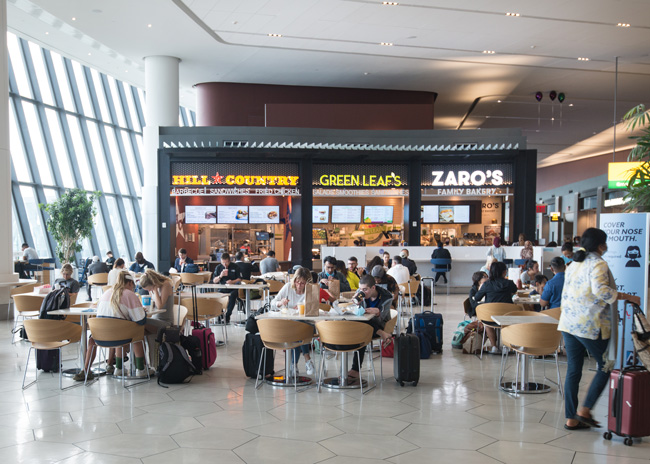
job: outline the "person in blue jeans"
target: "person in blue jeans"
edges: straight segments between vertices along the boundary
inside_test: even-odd
[[[607,251],[607,234],[600,229],[590,228],[583,233],[580,249],[575,250],[572,264],[566,269],[562,297],[562,311],[557,329],[562,332],[567,355],[567,370],[564,389],[566,422],[564,426],[566,430],[575,430],[601,426],[590,413],[606,385],[616,357],[618,317],[617,300],[627,300],[639,304],[640,297],[619,292],[607,263],[601,256]],[[584,356],[587,351],[596,360],[598,367],[582,406],[578,409],[578,393],[583,368]]]

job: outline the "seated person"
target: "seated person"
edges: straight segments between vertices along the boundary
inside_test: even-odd
[[[108,268],[110,271],[113,267],[116,260],[116,257],[115,259],[112,251],[108,251],[106,254],[107,258],[106,258],[105,262],[108,267]]]
[[[537,261],[531,259],[526,262],[525,270],[520,274],[520,281],[523,286],[531,286],[534,282],[535,276],[539,274],[539,265]]]
[[[476,308],[479,304],[475,297],[476,294],[483,283],[488,280],[488,276],[485,272],[481,271],[476,271],[472,276],[472,285],[470,289],[469,296],[470,303],[473,311],[469,316],[473,318],[476,317]]]
[[[145,273],[140,279],[140,287],[145,291],[149,292],[152,301],[153,307],[157,309],[166,310],[165,312],[153,315],[152,319],[148,319],[148,323],[157,328],[166,327],[170,325],[177,324],[177,321],[173,321],[173,285],[171,279],[151,269],[147,269]]]
[[[62,265],[61,272],[61,277],[55,280],[55,286],[59,286],[61,288],[68,288],[70,296],[78,294],[80,289],[80,285],[78,281],[72,278],[73,272],[74,272],[72,267],[69,263]]]
[[[523,247],[520,254],[521,259],[528,261],[533,259],[534,251],[534,249],[531,241],[526,241],[523,243]]]
[[[388,252],[384,252],[382,256],[383,261],[383,265],[386,271],[392,267],[392,260],[390,257],[390,253]]]
[[[410,280],[410,274],[408,268],[402,264],[403,260],[401,256],[397,255],[393,257],[392,263],[392,267],[386,272],[395,279],[396,282],[400,285],[408,284]]]
[[[325,289],[329,288],[329,282],[336,278],[340,283],[340,292],[345,292],[351,290],[348,282],[344,275],[336,270],[336,259],[331,256],[327,256],[324,261],[324,269],[318,276],[320,287]]]
[[[432,259],[447,259],[451,260],[451,255],[449,251],[443,247],[443,243],[438,240],[437,247],[433,252],[431,256]],[[435,280],[436,284],[441,276],[443,279],[445,284],[449,283],[446,276],[446,272],[436,272]],[[447,265],[447,272],[451,270],[451,263]]]
[[[252,272],[254,272],[254,265],[244,260],[245,257],[243,252],[240,251],[235,254],[235,263],[239,270],[241,274],[241,278],[244,280],[250,280]]]
[[[142,274],[148,269],[154,269],[155,271],[155,266],[150,262],[146,260],[141,252],[137,252],[135,256],[135,262],[130,266],[129,270],[138,274]]]
[[[293,280],[283,286],[271,304],[277,308],[286,307],[296,309],[299,303],[305,305],[305,291],[307,283],[312,283],[310,271],[304,267],[300,267],[294,274]],[[311,344],[305,344],[298,348],[295,348],[293,354],[293,362],[290,367],[291,371],[291,375],[298,375],[297,363],[299,359],[301,350],[305,358],[306,369],[307,375],[314,375],[315,371],[315,367],[310,355],[310,348]]]
[[[535,295],[541,295],[544,290],[545,286],[548,281],[547,277],[543,274],[539,274],[535,276],[534,283],[535,289],[531,290],[532,291],[528,294],[532,296]]]
[[[221,257],[221,263],[216,267],[212,277],[213,277],[213,283],[225,285],[226,284],[237,284],[241,283],[241,274],[237,265],[230,260],[230,255],[227,253],[223,253]],[[227,324],[230,322],[231,315],[235,306],[238,297],[239,289],[220,289],[219,293],[229,294],[229,296],[225,323]]]
[[[402,264],[406,267],[408,268],[410,276],[416,273],[417,273],[417,266],[413,260],[410,260],[409,255],[409,251],[406,249],[402,249],[400,253],[400,257],[402,258]]]
[[[540,306],[551,308],[561,307],[561,302],[566,266],[563,259],[560,257],[554,257],[551,261],[551,269],[554,274],[553,278],[548,282],[541,293]]]
[[[36,270],[36,267],[29,264],[29,260],[35,259],[39,259],[37,252],[26,243],[23,243],[21,248],[22,252],[22,256],[20,261],[16,262],[14,268],[15,272],[19,274],[19,278],[26,279],[30,278],[28,272],[29,271]]]
[[[92,262],[88,268],[88,277],[95,274],[108,273],[109,271],[107,264],[103,262],[101,262],[99,256],[93,256]],[[88,283],[87,290],[87,301],[92,301],[91,294],[91,290],[92,284]]]
[[[498,261],[496,258],[492,257],[488,257],[485,264],[480,270],[480,271],[485,273],[489,275],[490,268],[493,263],[498,262]]]
[[[366,275],[361,278],[358,293],[362,292],[365,297],[362,302],[367,314],[371,314],[375,317],[366,322],[373,327],[373,337],[378,336],[383,340],[391,339],[391,335],[383,330],[385,323],[391,319],[390,309],[393,299],[393,295],[387,290],[376,285],[375,280],[372,276]],[[355,357],[353,361],[352,367],[348,374],[352,379],[359,379],[359,372],[362,365],[365,353],[365,347],[358,350],[359,356],[359,360]]]
[[[387,274],[382,265],[379,264],[372,268],[371,275],[375,280],[376,286],[381,287],[389,291],[393,296],[393,300],[392,307],[397,307],[399,298],[399,287],[397,283],[393,277]]]
[[[568,241],[562,245],[561,250],[565,264],[568,265],[573,261],[573,251],[574,247],[573,243],[572,243]]]
[[[108,286],[114,286],[117,280],[118,275],[123,272],[128,272],[125,267],[125,262],[122,258],[118,258],[115,262],[113,268],[108,274],[107,283]]]
[[[359,281],[360,277],[366,274],[365,270],[361,267],[358,267],[358,261],[356,257],[349,257],[348,260],[348,267],[344,274],[346,277],[350,286],[351,290],[357,290],[359,285]]]
[[[184,248],[179,249],[177,258],[175,260],[174,267],[178,273],[185,272],[185,268],[187,264],[194,264],[193,260],[187,256],[187,250]]]
[[[332,303],[336,300],[330,292],[326,289],[320,288],[319,298],[321,303],[327,303],[331,304]],[[315,271],[310,271],[311,275],[311,283],[319,282],[318,281],[318,275]]]
[[[280,272],[281,270],[278,260],[275,257],[275,253],[273,250],[269,250],[267,256],[267,257],[261,260],[259,264],[260,272],[263,275],[267,273],[274,272]]]
[[[145,326],[145,334],[157,333],[155,327],[148,326],[146,314],[139,298],[135,293],[135,281],[132,275],[128,273],[120,273],[114,287],[103,293],[97,305],[97,318],[115,318],[129,320]],[[86,371],[89,380],[94,378],[93,372],[89,369],[94,360],[93,347],[95,343],[92,337],[88,341],[84,371],[75,375],[73,380],[84,381]],[[142,344],[134,343],[134,359],[137,377],[146,377],[148,373],[145,369],[144,350]],[[123,365],[122,346],[116,349],[116,366],[115,375],[121,376]],[[148,375],[152,375],[156,372],[151,368]],[[109,357],[109,366],[111,361]]]

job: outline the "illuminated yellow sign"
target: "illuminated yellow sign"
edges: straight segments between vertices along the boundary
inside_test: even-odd
[[[559,222],[561,217],[561,213],[559,212],[551,212],[549,213],[550,221],[553,222]]]
[[[321,176],[319,180],[321,186],[340,187],[398,187],[402,185],[402,181],[400,176],[393,174],[384,176],[370,175],[326,175]]]
[[[629,181],[636,170],[641,166],[642,162],[613,162],[608,164],[608,189],[623,189],[628,187]]]
[[[299,176],[259,176],[237,175],[221,175],[217,172],[215,176],[201,175],[176,175],[172,176],[172,185],[207,185],[222,184],[234,186],[297,186],[299,181]]]

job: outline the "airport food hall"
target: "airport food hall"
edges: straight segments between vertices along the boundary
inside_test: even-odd
[[[339,152],[317,155],[284,151],[259,153],[198,149],[194,150],[161,150],[162,157],[159,166],[159,215],[175,227],[160,227],[160,244],[169,243],[169,247],[160,246],[160,262],[172,262],[179,248],[187,248],[189,256],[202,258],[243,249],[255,255],[274,249],[279,260],[310,265],[313,259],[319,259],[320,246],[342,246],[435,245],[435,241],[441,239],[455,245],[483,245],[497,235],[511,241],[522,231],[532,237],[534,229],[534,213],[535,165],[530,151],[518,151],[508,157],[495,155],[480,163],[457,162],[470,156],[419,154],[410,158],[396,153],[347,154]]]

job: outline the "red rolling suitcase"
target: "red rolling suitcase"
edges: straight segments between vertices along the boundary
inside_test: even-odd
[[[632,446],[634,438],[650,436],[650,372],[642,366],[636,366],[623,367],[625,356],[621,356],[621,369],[613,370],[610,376],[609,387],[609,409],[607,431],[603,435],[605,439],[610,440],[613,433],[624,438],[624,445]],[[621,343],[621,352],[624,353],[624,337]],[[637,363],[636,348],[634,354],[634,362]],[[625,319],[623,319],[623,333],[625,330]]]

